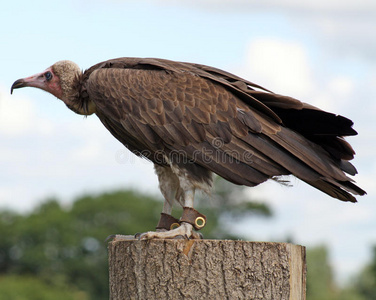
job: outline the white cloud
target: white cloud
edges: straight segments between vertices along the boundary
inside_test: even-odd
[[[344,99],[346,98],[354,92],[355,86],[354,82],[351,78],[344,76],[336,76],[338,77],[331,78],[330,82],[328,84],[329,90],[336,95],[341,98]]]
[[[74,149],[74,151],[71,155],[71,157],[74,161],[82,163],[84,162],[91,163],[98,160],[103,152],[103,148],[98,140],[97,140],[89,139],[91,140],[86,140],[82,145]]]
[[[296,97],[304,98],[311,94],[313,88],[312,83],[313,81],[311,68],[306,50],[301,44],[291,41],[282,40],[271,38],[260,38],[252,41],[248,47],[247,56],[247,62],[246,69],[243,76],[247,78],[257,78],[258,83],[272,90],[277,93],[289,95],[293,95]]]
[[[354,79],[344,75],[338,75],[330,76],[326,80],[322,80],[321,84],[321,88],[314,89],[315,91],[310,99],[310,103],[322,109],[339,114],[346,114],[350,119],[353,115],[351,108],[353,104],[354,95],[356,91],[356,83]],[[318,87],[320,83],[315,81],[314,85]],[[327,77],[329,75],[324,73],[323,77]],[[348,114],[346,113],[348,110]]]
[[[357,56],[361,55],[375,61],[376,59],[376,40],[372,37],[376,29],[376,1],[372,0],[349,0],[345,1],[335,0],[328,1],[324,0],[314,1],[282,0],[283,1],[271,0],[260,1],[256,0],[198,0],[180,1],[162,0],[159,2],[172,4],[191,6],[197,9],[202,9],[206,11],[224,13],[238,13],[274,15],[277,14],[287,17],[288,20],[298,31],[302,29],[313,37],[321,40],[322,46],[339,56],[351,55],[352,56]],[[278,27],[274,30],[278,31]]]
[[[7,90],[0,86],[0,134],[7,136],[15,136],[33,132],[44,135],[49,135],[53,130],[53,125],[49,120],[37,118],[35,109],[30,99],[13,95],[12,98]]]
[[[356,205],[347,205],[342,206],[340,211],[337,211],[338,215],[334,221],[333,224],[338,225],[343,225],[351,223],[351,222],[356,223],[368,223],[373,222],[371,221],[375,219],[375,212],[368,209],[367,207],[358,205],[354,204]]]
[[[32,105],[30,101],[26,99],[11,99],[5,92],[1,87],[0,89],[0,132],[3,134],[10,135],[21,134],[28,131],[28,127],[32,118],[33,113],[33,109]]]
[[[274,0],[266,0],[262,1],[254,0],[190,0],[188,1],[178,1],[181,3],[194,5],[196,7],[204,7],[214,9],[218,9],[237,10],[256,11],[260,9],[266,9],[270,11],[279,10],[290,10],[309,13],[307,14],[318,13],[322,14],[327,13],[348,13],[352,14],[369,13],[376,10],[376,3],[372,0],[351,0],[345,1],[337,0],[325,1],[327,0],[310,1],[288,0],[282,0],[278,1]],[[162,0],[159,2],[172,3],[176,3],[175,1],[169,0]]]

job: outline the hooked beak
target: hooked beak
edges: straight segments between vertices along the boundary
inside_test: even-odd
[[[13,93],[13,89],[15,89],[25,87],[27,86],[27,84],[24,79],[20,79],[16,80],[13,84],[11,88],[11,94]]]
[[[39,73],[29,77],[16,80],[11,87],[11,94],[12,94],[14,89],[16,89],[26,87],[33,87],[40,88],[44,90],[46,89],[46,84],[45,79],[43,75],[43,73]]]

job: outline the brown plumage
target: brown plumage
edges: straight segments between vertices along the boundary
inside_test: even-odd
[[[48,91],[64,101],[68,107],[77,113],[87,115],[95,113],[104,125],[120,142],[137,155],[146,157],[155,164],[162,192],[169,204],[174,198],[184,205],[188,203],[186,192],[197,188],[208,190],[212,184],[211,171],[236,184],[254,186],[269,179],[291,174],[329,195],[340,200],[357,202],[353,195],[364,195],[365,191],[358,187],[346,174],[355,175],[356,170],[349,161],[354,157],[354,150],[342,137],[358,134],[352,128],[353,122],[347,118],[326,112],[290,97],[275,94],[255,84],[227,72],[203,65],[170,61],[161,59],[119,58],[97,64],[82,73],[76,65],[68,61],[59,62],[42,73],[15,82],[11,89],[26,86],[34,86]],[[175,189],[170,197],[171,188],[160,182],[168,170]],[[52,79],[46,80],[46,72],[52,72]]]

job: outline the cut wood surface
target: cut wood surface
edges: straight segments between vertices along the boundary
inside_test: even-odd
[[[228,240],[115,240],[109,242],[110,300],[134,299],[271,299],[275,300],[281,299],[304,300],[306,279],[305,247],[286,243],[252,242]]]

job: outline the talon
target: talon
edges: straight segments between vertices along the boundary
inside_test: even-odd
[[[142,234],[140,233],[136,233],[134,236],[134,238],[140,240],[140,238]]]
[[[105,240],[103,241],[105,242],[109,242],[116,238],[116,234],[112,234],[112,235],[107,236]]]
[[[158,235],[159,233],[163,233],[161,232],[143,232],[145,233],[140,233],[138,237],[138,240],[143,240],[152,239],[154,237],[153,234],[157,234]]]
[[[203,235],[201,234],[203,233],[193,232],[192,233],[192,234],[190,238],[191,239],[204,239]]]
[[[197,238],[197,233],[193,232],[193,227],[192,225],[188,223],[182,222],[180,226],[177,228],[168,231],[158,232],[146,232],[141,234],[139,238],[140,239],[151,239],[155,238],[162,239],[173,239],[178,237],[181,238],[185,238],[185,236],[195,238]]]

